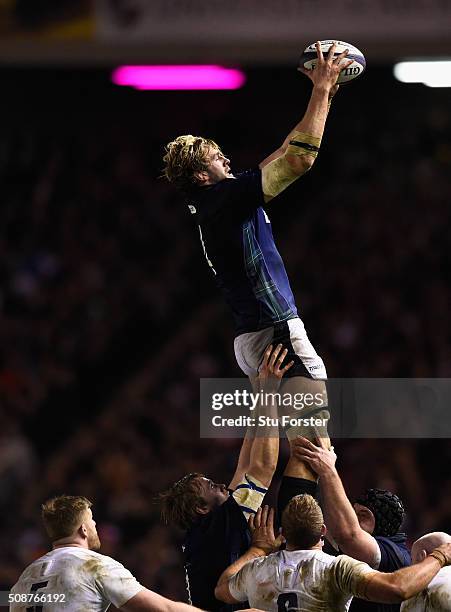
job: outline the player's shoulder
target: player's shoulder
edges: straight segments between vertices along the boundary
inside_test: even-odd
[[[262,557],[258,557],[250,560],[242,567],[242,574],[245,574],[247,578],[251,578],[259,583],[275,581],[279,573],[279,569],[283,564],[281,556],[281,550]]]
[[[32,576],[38,567],[47,561],[51,560],[51,553],[54,551],[49,551],[49,552],[36,559],[26,567],[24,569],[18,578],[16,583],[13,588],[14,589],[20,583],[27,580],[28,576]]]
[[[83,565],[91,572],[97,571],[101,568],[106,568],[114,566],[117,567],[122,567],[122,564],[114,558],[92,550],[74,547],[74,549],[69,553],[83,561]]]
[[[227,177],[215,184],[203,189],[205,189],[204,193],[209,194],[214,194],[218,193],[239,191],[243,190],[247,192],[250,186],[254,184],[261,186],[261,170],[257,167],[241,171],[233,175],[233,177]]]
[[[437,587],[442,588],[443,584],[446,588],[447,592],[451,595],[451,566],[446,566],[441,568],[434,578],[430,581],[428,589],[437,588]]]
[[[301,572],[317,576],[326,573],[333,568],[334,564],[335,558],[319,550],[295,550],[291,551],[285,550],[278,551],[267,556],[256,559],[252,562],[252,573],[260,580],[267,579],[271,576],[276,581],[288,572]]]
[[[411,564],[411,556],[407,541],[406,534],[400,533],[390,537],[376,536],[374,537],[380,554],[378,569],[384,572],[391,572]]]
[[[238,189],[242,188],[247,191],[255,185],[256,186],[261,187],[262,180],[262,176],[261,169],[257,167],[238,172],[234,176],[233,183],[228,184],[233,188]]]
[[[366,566],[366,562],[360,561],[350,556],[343,553],[336,556],[326,555],[329,557],[336,563],[334,564],[365,564]]]
[[[341,554],[337,556],[332,558],[334,561],[333,566],[336,572],[342,575],[352,575],[359,576],[376,571],[376,570],[367,563],[363,561],[360,561],[354,558],[344,554]]]
[[[99,560],[108,559],[110,558],[96,551],[86,548],[78,546],[63,546],[54,549],[45,555],[45,558],[52,559],[76,558],[85,559],[97,559]]]
[[[242,517],[242,513],[239,505],[236,500],[232,491],[229,491],[229,496],[225,502],[216,508],[208,515],[210,520],[209,523],[209,529],[229,527],[235,523],[234,517]],[[247,523],[243,516],[244,523],[247,527]]]
[[[283,551],[285,555],[290,556],[293,561],[306,561],[313,560],[320,563],[325,564],[330,564],[334,562],[337,557],[330,555],[319,549],[309,549],[305,550]]]
[[[88,569],[93,568],[97,568],[119,564],[118,562],[111,558],[96,551],[76,546],[66,546],[54,549],[49,552],[32,563],[29,567],[32,570],[36,565],[40,565],[51,562],[60,565],[64,566],[76,564]]]

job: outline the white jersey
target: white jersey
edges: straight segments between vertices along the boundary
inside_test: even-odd
[[[439,571],[429,584],[427,588],[422,591],[416,596],[409,599],[402,603],[401,608],[401,612],[440,612],[451,611],[451,566],[446,566]]]
[[[364,588],[362,576],[374,571],[369,565],[355,560],[345,555],[334,557],[319,550],[306,550],[288,551],[284,550],[249,562],[229,581],[229,589],[232,596],[240,602],[248,600],[251,607],[272,612],[284,609],[288,612],[300,611],[305,612],[347,612],[353,596],[363,596]]]
[[[15,601],[10,606],[10,612],[24,612],[28,609],[45,612],[105,612],[112,602],[118,609],[144,588],[123,565],[109,557],[81,547],[68,546],[54,549],[28,566],[10,592]],[[36,594],[36,600],[31,603],[21,601],[24,596],[32,593]]]

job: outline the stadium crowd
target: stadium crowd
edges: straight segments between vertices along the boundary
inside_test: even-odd
[[[93,501],[104,553],[119,559],[145,584],[168,597],[185,598],[179,535],[161,525],[154,496],[182,473],[192,471],[227,475],[236,457],[239,441],[199,439],[198,378],[240,376],[232,352],[232,325],[203,260],[197,234],[180,199],[160,178],[162,145],[174,135],[186,132],[212,135],[232,158],[232,168],[252,166],[275,146],[299,111],[291,92],[289,100],[265,87],[271,71],[255,70],[246,89],[234,94],[209,94],[169,95],[101,93],[112,105],[107,110],[84,103],[55,114],[52,101],[44,114],[40,105],[23,117],[21,106],[5,108],[15,97],[11,93],[2,101],[0,149],[0,338],[0,503],[3,520],[0,532],[0,587],[7,590],[25,566],[48,547],[39,523],[39,504],[51,495],[61,493],[85,495]],[[303,319],[332,377],[451,377],[451,358],[449,306],[451,296],[449,238],[451,227],[451,130],[448,93],[398,85],[387,79],[383,97],[371,76],[339,93],[333,107],[320,157],[313,171],[271,205],[270,213]],[[336,440],[339,471],[352,498],[368,486],[390,489],[400,494],[407,508],[409,541],[430,530],[451,531],[451,477],[436,467],[450,465],[451,450],[447,440],[364,440]],[[289,72],[280,71],[280,88],[297,88],[301,106],[303,89]],[[266,122],[268,108],[277,121]]]

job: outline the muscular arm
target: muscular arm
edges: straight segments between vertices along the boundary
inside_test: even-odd
[[[280,193],[299,177],[309,170],[314,162],[317,153],[294,145],[290,145],[290,141],[303,142],[318,147],[323,135],[328,112],[330,95],[340,72],[346,66],[340,65],[347,52],[342,54],[334,60],[333,53],[335,46],[333,45],[326,59],[323,58],[319,44],[317,44],[318,60],[316,67],[312,70],[303,72],[313,81],[313,89],[305,115],[285,140],[281,148],[277,150],[258,165],[262,170],[262,184],[265,201],[268,202]]]
[[[202,612],[197,608],[181,602],[175,602],[145,588],[143,589],[123,605],[120,609],[126,612]]]
[[[428,556],[422,562],[409,567],[403,568],[392,573],[387,573],[375,572],[369,573],[364,576],[364,597],[371,601],[383,603],[399,603],[416,595],[424,589],[441,568],[442,564],[434,557]]]
[[[320,474],[320,482],[325,522],[333,538],[342,552],[358,560],[363,561],[373,566],[380,553],[378,544],[374,537],[360,527],[356,514],[347,496],[338,472],[333,468]]]
[[[272,401],[262,401],[250,415],[254,418],[256,426],[249,428],[242,445],[236,471],[228,488],[234,490],[239,483],[243,481],[246,473],[267,488],[270,484],[277,465],[279,448],[279,434],[277,426],[258,426],[260,416],[264,416],[277,421],[278,413],[278,405],[276,400]],[[288,350],[282,350],[282,344],[274,348],[270,345],[265,352],[258,377],[252,381],[253,393],[257,394],[261,390],[268,394],[276,394],[280,386],[281,380],[284,374],[293,364],[292,362],[281,368],[282,363],[286,356]]]
[[[279,434],[278,427],[270,427],[260,426],[257,429],[250,451],[250,456],[248,474],[260,482],[267,488],[270,484],[277,466],[279,449]],[[261,405],[257,407],[254,412],[254,418],[264,417],[277,420],[278,416],[278,403],[271,399],[266,406]]]
[[[308,171],[312,166],[315,160],[315,156],[306,152],[302,155],[294,153],[288,145],[292,137],[296,138],[297,133],[304,133],[321,140],[324,130],[328,108],[328,89],[322,86],[314,86],[307,110],[303,118],[287,138],[282,148],[278,150],[260,164],[262,171],[262,182],[265,202],[268,202],[285,189],[293,182]]]
[[[319,477],[322,497],[325,522],[332,537],[339,547],[341,551],[353,558],[367,563],[372,567],[379,557],[380,553],[377,541],[368,533],[361,528],[356,514],[347,496],[340,478],[335,466],[336,456],[332,449],[327,448],[325,440],[319,439],[320,447],[303,437],[298,437],[293,444],[293,452],[298,459],[306,462]]]
[[[272,161],[284,155],[289,145],[290,140],[292,140],[294,136],[296,131],[301,131],[301,127],[300,125],[303,120],[300,121],[289,133],[285,139],[281,147],[277,149],[267,157],[259,164],[259,168],[261,169]],[[329,113],[333,97],[338,90],[339,85],[335,85],[330,91],[328,96],[328,100],[327,115]]]
[[[250,460],[251,451],[254,439],[254,433],[253,429],[248,429],[245,437],[242,444],[240,451],[237,467],[228,488],[232,490],[235,490],[237,486],[243,479],[246,473],[249,472]]]

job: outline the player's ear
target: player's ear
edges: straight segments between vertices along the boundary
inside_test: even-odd
[[[321,530],[321,537],[324,538],[326,536],[327,532],[327,528],[325,524],[323,524]]]
[[[199,171],[194,173],[194,178],[197,180],[198,184],[202,185],[205,183],[209,180],[209,176],[207,172],[204,169],[203,171]]]
[[[199,514],[205,515],[209,513],[210,511],[210,510],[207,505],[203,505],[205,506],[197,506],[196,508],[196,512]]]
[[[82,523],[78,530],[78,533],[82,538],[87,539],[88,535],[88,531],[85,524],[83,523]]]
[[[427,555],[427,551],[423,549],[419,552],[419,557],[418,562],[419,562],[423,561],[426,557]]]

